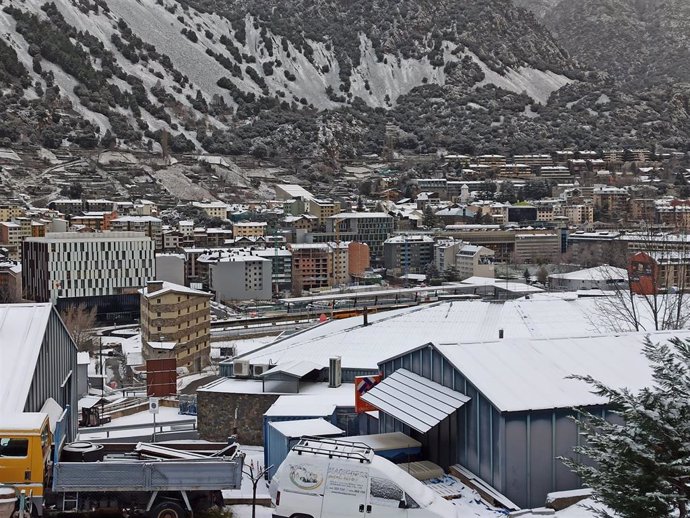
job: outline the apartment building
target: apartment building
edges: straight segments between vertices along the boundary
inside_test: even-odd
[[[284,247],[267,248],[253,251],[255,255],[262,257],[271,261],[271,277],[274,290],[283,290],[290,289],[292,284],[292,254],[288,249]]]
[[[234,222],[232,228],[233,239],[245,237],[262,237],[266,236],[267,222]]]
[[[227,215],[228,209],[227,204],[220,202],[192,202],[192,206],[200,209],[205,212],[208,217],[212,218],[227,219]]]
[[[517,263],[525,263],[550,262],[556,259],[561,253],[561,238],[559,233],[555,232],[539,231],[533,232],[515,232],[515,240],[514,261]]]
[[[554,162],[552,156],[548,154],[530,154],[526,155],[514,155],[513,158],[514,162],[517,163],[524,164],[528,166],[536,166],[540,167],[547,166],[553,166]]]
[[[328,243],[311,243],[307,244],[295,244],[287,245],[292,254],[293,293],[316,288],[322,288],[334,286],[333,261],[332,256],[333,250]]]
[[[79,215],[74,215],[70,217],[70,226],[76,227],[77,226],[83,226],[98,231],[105,231],[110,230],[110,224],[112,220],[118,217],[118,213],[114,211],[86,211],[88,212],[83,212]]]
[[[6,222],[11,221],[16,218],[24,216],[25,211],[21,206],[13,204],[0,204],[0,222]]]
[[[162,220],[152,216],[124,216],[112,220],[109,227],[114,231],[129,231],[142,232],[153,241],[156,250],[163,250],[162,224]]]
[[[383,243],[393,233],[393,219],[389,214],[381,212],[354,212],[352,213],[341,213],[330,217],[327,221],[327,232],[338,234],[353,234],[352,240],[368,244],[369,246],[373,263],[383,263]],[[342,235],[336,237],[335,241],[344,240]]]
[[[442,274],[442,273],[455,267],[456,263],[456,256],[463,243],[462,241],[449,238],[451,239],[439,239],[434,244],[434,264],[437,271]]]
[[[322,228],[325,227],[327,219],[341,212],[341,207],[339,202],[328,200],[312,198],[308,204],[308,213],[317,218],[317,225]]]
[[[272,260],[256,254],[254,250],[240,249],[207,251],[196,259],[198,276],[205,280],[210,289],[215,295],[216,301],[263,300],[268,300],[272,298]]]
[[[26,298],[39,302],[55,302],[60,298],[114,295],[131,292],[146,285],[147,281],[155,277],[154,266],[154,244],[150,238],[139,232],[120,232],[80,233],[69,232],[65,233],[50,233],[43,237],[25,239],[23,245],[23,260],[22,279]]]
[[[575,205],[566,205],[561,208],[563,215],[567,218],[569,223],[574,224],[579,224],[594,223],[594,207],[590,204],[577,204]]]
[[[432,237],[425,235],[399,235],[387,239],[384,243],[384,265],[389,275],[396,276],[413,273],[414,274],[425,273],[426,269],[429,264],[434,262],[434,241]]]
[[[210,363],[210,301],[213,297],[212,294],[192,289],[184,286],[163,281],[149,281],[144,289],[140,291],[141,322],[142,340],[144,357],[148,359],[171,355],[177,359],[177,368],[185,368],[190,372],[199,372]]]
[[[595,187],[593,190],[593,199],[594,207],[599,210],[602,221],[618,220],[626,216],[627,212],[628,199],[629,197],[626,189],[607,186]]]
[[[10,259],[14,261],[21,261],[21,246],[24,238],[29,236],[24,236],[21,225],[15,222],[0,222],[0,247],[6,248]]]
[[[464,244],[459,249],[455,258],[456,262],[455,266],[460,280],[475,276],[482,277],[494,278],[495,274],[494,267],[494,259],[495,253],[491,250],[485,247],[476,245]]]
[[[661,205],[656,207],[656,219],[658,222],[676,229],[682,229],[686,231],[690,228],[690,205],[686,205],[677,203],[672,205]]]
[[[0,304],[7,303],[14,303],[22,300],[22,268],[20,264],[12,262],[4,262],[0,259]]]

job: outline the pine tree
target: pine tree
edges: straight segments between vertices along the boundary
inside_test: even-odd
[[[609,387],[589,376],[573,376],[592,385],[595,393],[608,399],[615,415],[620,418],[613,423],[586,411],[579,411],[574,419],[584,440],[574,451],[583,457],[560,459],[583,479],[584,484],[592,488],[595,500],[604,504],[620,518],[676,517],[687,518],[690,495],[690,341],[674,338],[668,343],[654,345],[648,338],[642,351],[652,367],[653,381],[649,387],[637,392]],[[603,517],[611,517],[607,511],[597,510],[596,515]]]

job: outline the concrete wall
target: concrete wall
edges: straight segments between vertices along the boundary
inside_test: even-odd
[[[224,441],[236,431],[240,444],[263,445],[263,415],[277,399],[280,395],[274,394],[249,394],[219,393],[200,391],[196,394],[198,398],[198,411],[197,416],[199,433],[202,439],[213,441]]]
[[[253,299],[258,300],[269,300],[272,296],[272,281],[271,277],[272,263],[269,259],[264,259],[260,261],[260,276],[261,282],[257,283],[254,288],[247,289],[245,283],[245,268],[251,267],[243,261],[224,261],[211,265],[211,288],[216,294],[216,301],[247,300]],[[256,265],[256,262],[251,262],[250,265]]]
[[[165,281],[184,286],[185,284],[185,262],[183,256],[173,255],[157,255],[155,259],[156,269],[156,280]]]

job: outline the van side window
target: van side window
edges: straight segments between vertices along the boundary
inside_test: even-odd
[[[390,507],[398,507],[401,500],[403,500],[404,494],[403,490],[390,480],[376,477],[372,477],[370,484],[370,500],[372,504]]]
[[[0,441],[0,457],[26,457],[28,454],[28,439],[10,438],[2,438]]]

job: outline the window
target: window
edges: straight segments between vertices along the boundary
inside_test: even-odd
[[[28,454],[28,439],[10,438],[2,438],[0,441],[0,457],[26,457]]]
[[[401,488],[391,481],[386,479],[376,477],[372,477],[370,485],[370,500],[372,504],[381,506],[392,507],[398,507],[400,503],[404,498],[404,494]]]

